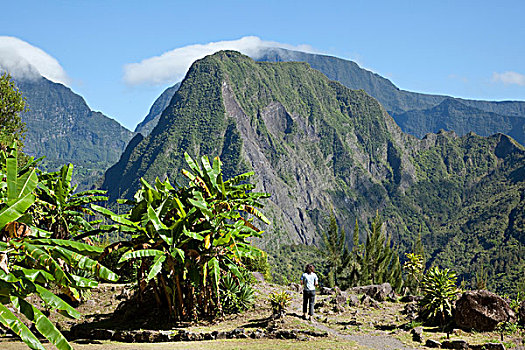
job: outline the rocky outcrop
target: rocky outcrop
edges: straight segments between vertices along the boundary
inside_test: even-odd
[[[72,328],[68,335],[69,340],[81,339],[98,340],[108,340],[129,343],[151,343],[166,342],[189,341],[217,340],[222,339],[259,339],[263,338],[284,339],[291,339],[306,340],[310,337],[327,337],[327,332],[309,330],[291,329],[261,329],[249,330],[242,328],[238,328],[228,331],[196,332],[188,331],[183,329],[179,330],[118,330],[102,329],[77,326]]]
[[[455,321],[458,326],[465,329],[474,329],[478,331],[493,331],[500,322],[512,322],[516,321],[515,314],[504,299],[495,294],[485,290],[477,290],[463,293],[456,303],[455,317]]]
[[[375,300],[380,302],[385,301],[391,299],[395,299],[395,294],[390,284],[388,283],[384,283],[380,285],[374,285],[355,287],[351,288],[350,291],[357,294],[363,294],[367,295]]]

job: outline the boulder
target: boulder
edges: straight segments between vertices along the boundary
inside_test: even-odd
[[[525,326],[525,300],[521,302],[518,313],[519,315],[519,323],[521,326]]]
[[[442,345],[439,341],[431,339],[427,339],[425,343],[425,347],[432,348],[441,348],[441,344]]]
[[[413,302],[414,303],[408,303],[406,304],[401,312],[402,314],[406,315],[407,320],[411,321],[417,319],[419,315],[419,307],[417,303]]]
[[[300,284],[296,283],[293,283],[293,282],[289,284],[289,287],[292,291],[297,292],[301,292],[302,290],[302,286]]]
[[[388,299],[395,299],[395,294],[390,284],[388,283],[384,283],[380,285],[371,285],[351,288],[350,290],[355,293],[360,294],[365,294],[378,301],[384,301]]]
[[[496,327],[498,323],[507,321],[510,322],[516,322],[515,314],[504,299],[495,294],[485,290],[477,290],[463,293],[456,303],[455,317],[455,321],[458,326],[464,329],[474,329],[478,331],[493,331]]]
[[[483,343],[485,344],[474,345],[470,344],[469,347],[470,350],[504,350],[506,349],[504,345],[501,343]]]
[[[355,307],[359,305],[359,300],[357,296],[353,294],[350,294],[348,298],[348,305],[352,307]]]
[[[469,345],[467,341],[459,339],[457,340],[446,340],[442,342],[442,348],[449,349],[465,349],[465,350],[469,349]]]
[[[423,327],[416,327],[411,330],[411,333],[413,341],[421,343],[423,342]]]
[[[321,287],[320,294],[323,295],[331,295],[335,294],[335,290],[333,288],[325,287]]]
[[[380,304],[369,296],[365,294],[361,299],[360,303],[364,306],[372,307],[378,309],[376,308],[380,308]]]

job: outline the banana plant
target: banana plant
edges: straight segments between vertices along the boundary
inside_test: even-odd
[[[173,319],[178,320],[211,315],[222,307],[221,299],[220,280],[228,272],[240,277],[241,261],[243,257],[254,257],[263,253],[249,243],[249,238],[260,236],[262,232],[252,223],[255,218],[269,225],[269,221],[258,209],[263,207],[261,200],[269,195],[265,193],[253,192],[255,185],[246,182],[254,172],[242,174],[227,181],[223,181],[220,158],[216,157],[211,165],[206,155],[202,157],[199,165],[187,154],[184,154],[190,170],[181,171],[190,180],[187,186],[174,188],[167,179],[163,182],[157,179],[153,185],[142,179],[140,187],[133,200],[119,201],[131,207],[129,213],[117,215],[100,206],[92,205],[93,209],[113,220],[115,224],[105,228],[131,233],[131,242],[120,242],[108,247],[109,250],[125,245],[127,250],[120,259],[120,263],[136,260],[142,261],[137,283],[142,292],[149,284],[155,292],[157,303],[168,308]]]
[[[68,317],[77,318],[81,316],[77,311],[48,289],[48,285],[54,285],[72,293],[78,290],[92,288],[98,285],[96,281],[76,275],[73,271],[87,271],[94,276],[115,282],[119,277],[94,259],[102,253],[102,249],[84,243],[51,238],[53,234],[35,226],[30,212],[37,199],[36,192],[39,185],[35,161],[30,160],[25,166],[19,167],[16,143],[6,151],[0,151],[0,323],[14,332],[32,349],[45,349],[37,337],[19,318],[21,314],[34,324],[37,331],[46,338],[58,349],[73,349],[62,334],[44,314],[26,299],[33,294],[39,296],[46,306]]]
[[[79,192],[75,192],[77,187],[72,184],[73,164],[65,164],[58,172],[44,173],[39,174],[39,186],[37,190],[37,202],[33,214],[34,220],[39,227],[51,232],[53,238],[66,239],[71,238],[72,235],[93,230],[93,222],[89,222],[85,219],[86,215],[95,215],[89,208],[89,204],[103,201],[107,201],[108,197],[104,196],[105,191],[97,190],[91,190]]]

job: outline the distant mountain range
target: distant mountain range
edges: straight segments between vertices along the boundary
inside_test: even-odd
[[[76,171],[75,180],[79,183],[81,188],[89,187],[100,178],[105,170],[117,161],[128,142],[134,134],[114,120],[99,112],[95,112],[90,109],[83,98],[64,85],[52,82],[43,77],[38,78],[17,80],[16,84],[21,91],[26,100],[27,112],[22,114],[22,120],[27,124],[27,131],[25,141],[25,152],[36,157],[46,156],[43,165],[50,169],[55,169],[66,163],[74,163]]]
[[[421,140],[403,132],[379,102],[361,90],[352,90],[328,78],[305,63],[283,62],[257,62],[236,52],[224,51],[195,62],[148,136],[138,135],[130,142],[118,163],[106,172],[103,186],[113,200],[119,197],[130,198],[138,187],[140,177],[152,182],[157,177],[183,183],[180,172],[185,166],[182,154],[220,156],[224,163],[226,177],[248,170],[255,170],[258,189],[273,195],[264,211],[273,223],[259,244],[274,252],[280,245],[294,243],[318,244],[320,232],[331,207],[335,209],[339,222],[351,233],[356,218],[363,230],[377,209],[386,221],[386,231],[402,252],[409,250],[417,234],[421,232],[431,262],[453,268],[466,280],[472,280],[482,268],[489,273],[489,287],[504,292],[512,292],[525,271],[525,148],[511,138],[500,133],[485,138],[469,132],[463,136],[444,131],[427,135]],[[466,123],[485,118],[502,118],[501,111],[508,110],[518,114],[521,102],[497,103],[469,101],[404,92],[392,86],[397,93],[388,106],[415,129],[419,115],[409,108],[422,100],[421,107],[436,115],[462,116]],[[389,81],[364,70],[357,70],[362,81],[368,81],[368,87],[389,86]],[[423,123],[429,128],[461,124],[458,118],[450,117],[448,121]],[[351,62],[312,54],[311,59],[334,60],[343,66],[358,67]],[[497,124],[481,123],[483,133]],[[520,116],[506,116],[511,123]]]
[[[275,62],[282,62],[295,61],[308,63],[311,67],[320,71],[332,80],[338,81],[350,89],[362,89],[379,101],[400,127],[404,131],[421,138],[428,133],[435,133],[442,129],[455,132],[460,135],[464,135],[469,132],[473,132],[479,135],[487,136],[500,132],[511,136],[525,146],[525,101],[506,101],[500,102],[468,100],[439,95],[423,94],[401,90],[390,81],[374,73],[359,67],[356,63],[351,61],[329,56],[288,50],[277,48],[267,48],[256,59],[260,61]],[[147,134],[152,128],[153,118],[146,118],[135,131]],[[166,90],[157,101],[168,101],[177,89],[177,85]]]

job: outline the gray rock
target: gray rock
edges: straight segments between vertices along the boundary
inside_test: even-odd
[[[113,335],[111,339],[111,340],[120,342],[124,342],[129,343],[134,342],[134,335],[133,333],[129,331],[117,330]]]
[[[112,339],[115,332],[114,330],[102,329],[93,329],[89,338],[91,339],[104,340],[108,340]]]
[[[441,346],[442,344],[438,341],[431,339],[427,339],[425,343],[425,346],[431,348],[441,348]]]
[[[353,292],[357,294],[365,294],[378,301],[384,301],[390,299],[395,299],[395,294],[390,284],[388,283],[384,283],[380,285],[373,285],[356,287],[349,289]]]
[[[335,294],[335,290],[331,288],[325,287],[321,287],[320,294],[323,295],[331,295]]]
[[[411,333],[413,341],[421,343],[423,342],[423,327],[416,327],[411,330]]]
[[[485,290],[477,290],[463,293],[456,303],[455,321],[458,326],[464,329],[474,329],[480,331],[493,331],[499,323],[507,321],[512,322],[516,321],[515,314],[504,299],[495,294]]]
[[[352,307],[355,307],[359,305],[360,304],[359,300],[357,296],[353,294],[350,294],[348,297],[348,305]]]
[[[469,349],[474,350],[504,350],[506,349],[504,345],[500,343],[484,343],[486,344],[473,345],[469,345]]]
[[[449,349],[467,349],[469,348],[469,344],[464,340],[463,340],[457,339],[459,340],[446,340],[442,342],[442,348]]]
[[[363,296],[360,301],[363,306],[366,306],[376,308],[380,308],[380,306],[378,302],[369,296],[365,294]]]
[[[275,337],[279,339],[297,339],[297,333],[293,330],[287,330],[281,329],[283,330],[277,330],[279,331],[275,332]]]
[[[417,303],[413,302],[415,303],[410,303],[406,304],[402,311],[402,314],[406,315],[406,318],[411,321],[417,319],[419,311],[419,307]]]

